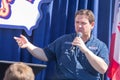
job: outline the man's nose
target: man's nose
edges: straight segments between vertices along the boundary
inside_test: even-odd
[[[79,29],[80,28],[83,26],[79,25]]]

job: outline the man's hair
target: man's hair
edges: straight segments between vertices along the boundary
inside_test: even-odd
[[[80,9],[82,10],[77,11],[75,15],[75,17],[78,15],[84,15],[88,16],[88,19],[90,23],[94,22],[95,20],[93,12],[90,10],[84,9]]]
[[[6,71],[5,73],[4,80],[34,80],[34,76],[35,78],[33,71],[31,67],[22,62],[18,62],[16,63],[15,63],[9,66],[9,67]]]

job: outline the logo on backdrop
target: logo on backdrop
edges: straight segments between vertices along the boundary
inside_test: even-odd
[[[19,29],[24,29],[27,34],[30,35],[32,34],[32,30],[36,28],[42,17],[40,13],[42,13],[40,9],[41,9],[40,6],[41,8],[41,4],[50,2],[52,0],[0,0],[0,28],[4,28]]]

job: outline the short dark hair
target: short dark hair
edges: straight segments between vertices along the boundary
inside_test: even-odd
[[[80,9],[82,10],[78,10],[75,15],[75,17],[78,15],[84,15],[88,16],[88,19],[90,23],[91,23],[95,21],[95,18],[93,12],[90,10],[84,9]]]

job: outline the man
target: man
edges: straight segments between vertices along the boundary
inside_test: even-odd
[[[5,75],[3,80],[34,80],[35,79],[34,74],[32,68],[25,64],[26,63],[21,62],[18,62],[14,63],[11,65],[9,67],[6,71]]]
[[[89,10],[78,10],[80,11],[76,12],[75,19],[75,29],[76,33],[68,34],[69,35],[64,35],[56,40],[47,47],[43,49],[35,46],[28,41],[25,36],[21,35],[19,36],[21,37],[13,37],[21,48],[27,48],[30,53],[37,58],[44,61],[50,61],[54,60],[56,63],[57,79],[55,80],[60,80],[64,79],[69,80],[69,79],[76,80],[99,80],[100,78],[100,74],[104,74],[107,70],[109,61],[108,60],[108,50],[105,44],[101,41],[93,36],[91,33],[94,27],[95,22],[94,18],[94,14]],[[72,46],[67,44],[70,43],[70,41],[73,46],[71,47]]]

